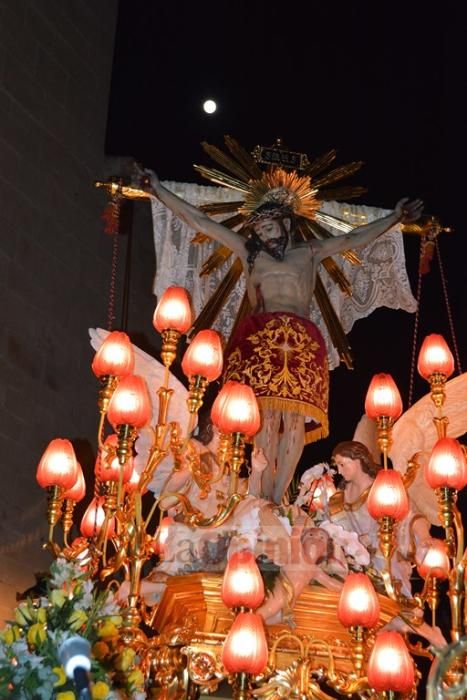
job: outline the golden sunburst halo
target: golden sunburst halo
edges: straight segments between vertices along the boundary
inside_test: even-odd
[[[310,219],[315,218],[315,213],[319,208],[322,202],[317,196],[318,190],[312,186],[311,177],[299,175],[296,171],[287,171],[279,167],[274,167],[264,173],[260,179],[250,180],[248,184],[248,191],[245,198],[245,202],[239,210],[243,214],[248,217],[262,205],[268,203],[275,203],[290,207],[296,216],[300,216]]]

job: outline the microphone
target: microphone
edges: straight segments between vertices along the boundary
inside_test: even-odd
[[[79,700],[91,700],[91,694],[89,684],[89,672],[91,668],[91,646],[88,640],[76,635],[65,640],[61,645],[58,651],[59,660],[64,668],[66,676],[74,682],[77,694]]]

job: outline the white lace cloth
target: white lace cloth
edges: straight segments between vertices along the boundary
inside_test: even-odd
[[[353,292],[352,298],[344,296],[322,268],[320,274],[335,310],[341,321],[344,331],[348,333],[356,320],[368,316],[372,311],[381,306],[413,312],[416,308],[416,302],[411,292],[405,266],[405,258],[401,233],[397,225],[366,248],[358,250],[359,255],[363,261],[363,265],[353,265],[339,256],[335,256],[335,260],[342,268],[351,284]],[[152,199],[152,209],[157,267],[153,290],[157,298],[169,285],[178,285],[187,288],[191,292],[195,313],[198,314],[228,270],[233,260],[233,256],[214,274],[200,278],[199,271],[203,263],[219,245],[213,241],[199,245],[190,244],[195,232],[158,201]],[[241,193],[225,188],[184,183],[164,182],[165,187],[195,206],[213,202],[240,201]],[[373,221],[390,213],[384,209],[344,203],[328,202],[323,204],[321,212],[333,215],[354,225],[359,225]],[[214,324],[214,328],[228,338],[245,288],[243,277]],[[320,329],[327,344],[330,369],[336,368],[340,361],[338,355],[332,344],[317,305],[312,303],[309,316]],[[222,220],[226,215],[217,218]]]

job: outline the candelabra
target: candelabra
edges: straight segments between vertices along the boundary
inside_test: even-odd
[[[69,440],[53,439],[45,451],[37,468],[37,481],[49,491],[47,547],[55,554],[78,561],[104,583],[118,576],[126,581],[128,597],[119,634],[122,645],[134,647],[141,667],[165,697],[177,686],[176,698],[188,696],[193,684],[208,693],[226,678],[232,685],[235,698],[268,696],[328,699],[323,684],[344,697],[356,693],[360,698],[414,697],[419,675],[409,652],[431,655],[419,647],[408,646],[399,632],[382,628],[397,617],[414,627],[426,603],[434,626],[440,597],[439,581],[448,581],[453,642],[460,642],[465,632],[465,560],[462,521],[455,500],[467,481],[467,467],[464,450],[448,433],[449,419],[442,414],[446,381],[454,369],[451,355],[441,336],[429,336],[422,345],[418,370],[429,382],[436,413],[433,419],[439,436],[424,470],[427,483],[436,491],[445,541],[433,541],[417,568],[425,583],[422,592],[409,601],[401,594],[391,566],[397,546],[397,527],[410,510],[406,488],[420,464],[415,456],[405,477],[389,467],[393,425],[402,412],[402,401],[391,375],[377,374],[371,382],[365,402],[366,415],[375,420],[383,463],[368,494],[366,508],[379,525],[379,545],[386,564],[381,574],[384,586],[377,594],[369,571],[347,574],[341,593],[311,585],[297,600],[290,596],[298,626],[265,625],[257,610],[267,594],[253,552],[245,549],[231,554],[223,577],[217,574],[192,574],[169,581],[160,605],[149,612],[140,593],[143,565],[152,556],[162,558],[175,521],[165,515],[164,503],[178,504],[185,524],[197,528],[219,528],[231,518],[244,496],[238,478],[245,459],[245,441],[253,439],[261,424],[256,397],[247,385],[230,381],[223,386],[212,407],[211,417],[221,436],[215,475],[202,469],[191,439],[207,386],[222,374],[222,349],[219,335],[212,330],[200,331],[190,343],[181,364],[189,383],[187,406],[189,418],[186,434],[168,418],[173,391],[169,386],[170,368],[176,357],[180,338],[192,325],[190,303],[185,290],[171,286],[161,298],[154,314],[153,324],[162,337],[163,382],[156,392],[159,400],[157,420],[151,427],[152,440],[142,472],[134,467],[135,441],[139,432],[150,424],[152,409],[145,378],[134,374],[133,346],[125,333],[112,331],[97,352],[91,367],[99,381],[97,442],[98,448],[93,495],[80,524],[81,537],[70,542],[75,504],[85,497],[84,475]],[[171,455],[175,471],[187,464],[203,498],[218,481],[228,475],[229,489],[213,516],[208,517],[191,503],[186,493],[164,491],[144,516],[142,498],[163,460]],[[459,682],[459,661],[450,667],[452,686]],[[63,544],[58,544],[55,533],[60,521],[63,528]],[[283,587],[291,586],[284,575]]]

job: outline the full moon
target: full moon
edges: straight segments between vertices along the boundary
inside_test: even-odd
[[[206,113],[210,114],[214,113],[217,109],[217,105],[215,101],[211,99],[207,99],[203,104],[203,108]]]

